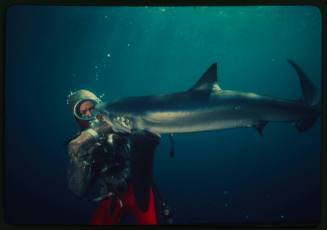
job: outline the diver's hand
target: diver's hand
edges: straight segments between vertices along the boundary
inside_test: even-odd
[[[105,138],[107,134],[108,134],[113,131],[112,130],[110,126],[106,124],[103,124],[103,125],[90,129],[84,131],[76,138],[69,142],[68,147],[68,152],[70,156],[73,160],[77,161],[83,156],[90,154],[100,147],[98,142],[101,138]]]
[[[106,123],[103,122],[102,125],[95,127],[92,129],[100,136],[104,136],[112,132],[113,132],[112,127]]]

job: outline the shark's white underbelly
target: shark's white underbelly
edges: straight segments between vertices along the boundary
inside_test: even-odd
[[[158,126],[155,125],[151,126],[145,128],[148,130],[157,133],[178,133],[197,132],[215,130],[219,130],[232,128],[245,127],[252,127],[253,125],[253,121],[243,120],[241,120],[237,121],[233,120],[225,121],[215,121],[210,123],[206,123],[189,125],[185,124],[185,125],[182,124],[173,126],[161,125],[163,126],[158,125]]]
[[[196,132],[205,131],[226,129],[230,128],[245,127],[252,127],[255,122],[253,120],[241,117],[236,119],[231,116],[231,118],[226,117],[226,114],[222,113],[219,119],[219,112],[215,112],[218,114],[210,114],[210,112],[204,113],[200,110],[196,111],[188,112],[187,111],[173,112],[162,112],[150,113],[145,116],[143,120],[138,126],[142,129],[146,129],[153,132],[158,133],[175,133]]]

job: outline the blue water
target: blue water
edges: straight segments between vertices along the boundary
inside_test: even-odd
[[[71,112],[66,104],[66,98],[71,90],[85,88],[103,96],[103,100],[108,101],[122,97],[169,93],[188,90],[212,63],[218,62],[218,82],[223,89],[247,91],[288,99],[298,99],[302,94],[296,73],[284,59],[290,58],[300,65],[317,87],[321,88],[321,15],[317,8],[308,6],[201,7],[100,7],[16,6],[8,9],[6,27],[5,104],[5,189],[6,219],[7,223],[26,224],[56,223],[61,224],[88,224],[97,203],[82,200],[68,191],[66,176],[67,153],[63,143],[77,132]],[[320,118],[310,130],[301,134],[289,124],[279,123],[268,124],[262,137],[253,129],[242,129],[175,135],[176,155],[174,159],[169,158],[169,140],[164,135],[157,149],[154,165],[154,176],[163,196],[173,209],[175,223],[251,223],[311,224],[319,222],[320,196]]]

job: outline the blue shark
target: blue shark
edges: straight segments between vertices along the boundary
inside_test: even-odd
[[[114,131],[131,133],[136,130],[145,130],[157,134],[167,134],[197,132],[235,128],[256,128],[261,135],[267,122],[287,122],[292,124],[301,132],[308,130],[314,123],[320,114],[320,97],[317,89],[304,72],[294,61],[287,59],[288,63],[293,67],[300,81],[302,92],[302,97],[297,100],[290,100],[260,95],[252,92],[243,92],[231,90],[225,90],[221,88],[217,81],[217,63],[211,65],[197,82],[189,89],[185,91],[170,94],[145,96],[122,98],[112,102],[102,103],[96,107],[105,117],[112,127]]]

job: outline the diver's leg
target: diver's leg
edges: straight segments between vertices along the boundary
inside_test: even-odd
[[[145,211],[147,212],[143,212],[140,210],[139,209],[137,213],[136,211],[136,218],[138,223],[141,224],[158,224],[158,218],[156,206],[155,201],[155,197],[154,192],[152,187],[150,187],[149,205],[147,210]]]
[[[148,203],[148,208],[146,211],[142,211],[137,205],[134,194],[132,185],[131,187],[130,185],[129,190],[129,191],[126,195],[124,200],[125,202],[124,203],[128,204],[128,208],[136,219],[137,224],[158,224],[157,215],[157,211],[155,201],[155,197],[154,192],[152,187],[150,187],[150,191]]]
[[[119,224],[123,213],[122,202],[119,198],[115,197],[108,197],[101,201],[96,211],[91,220],[91,225],[108,225]]]

